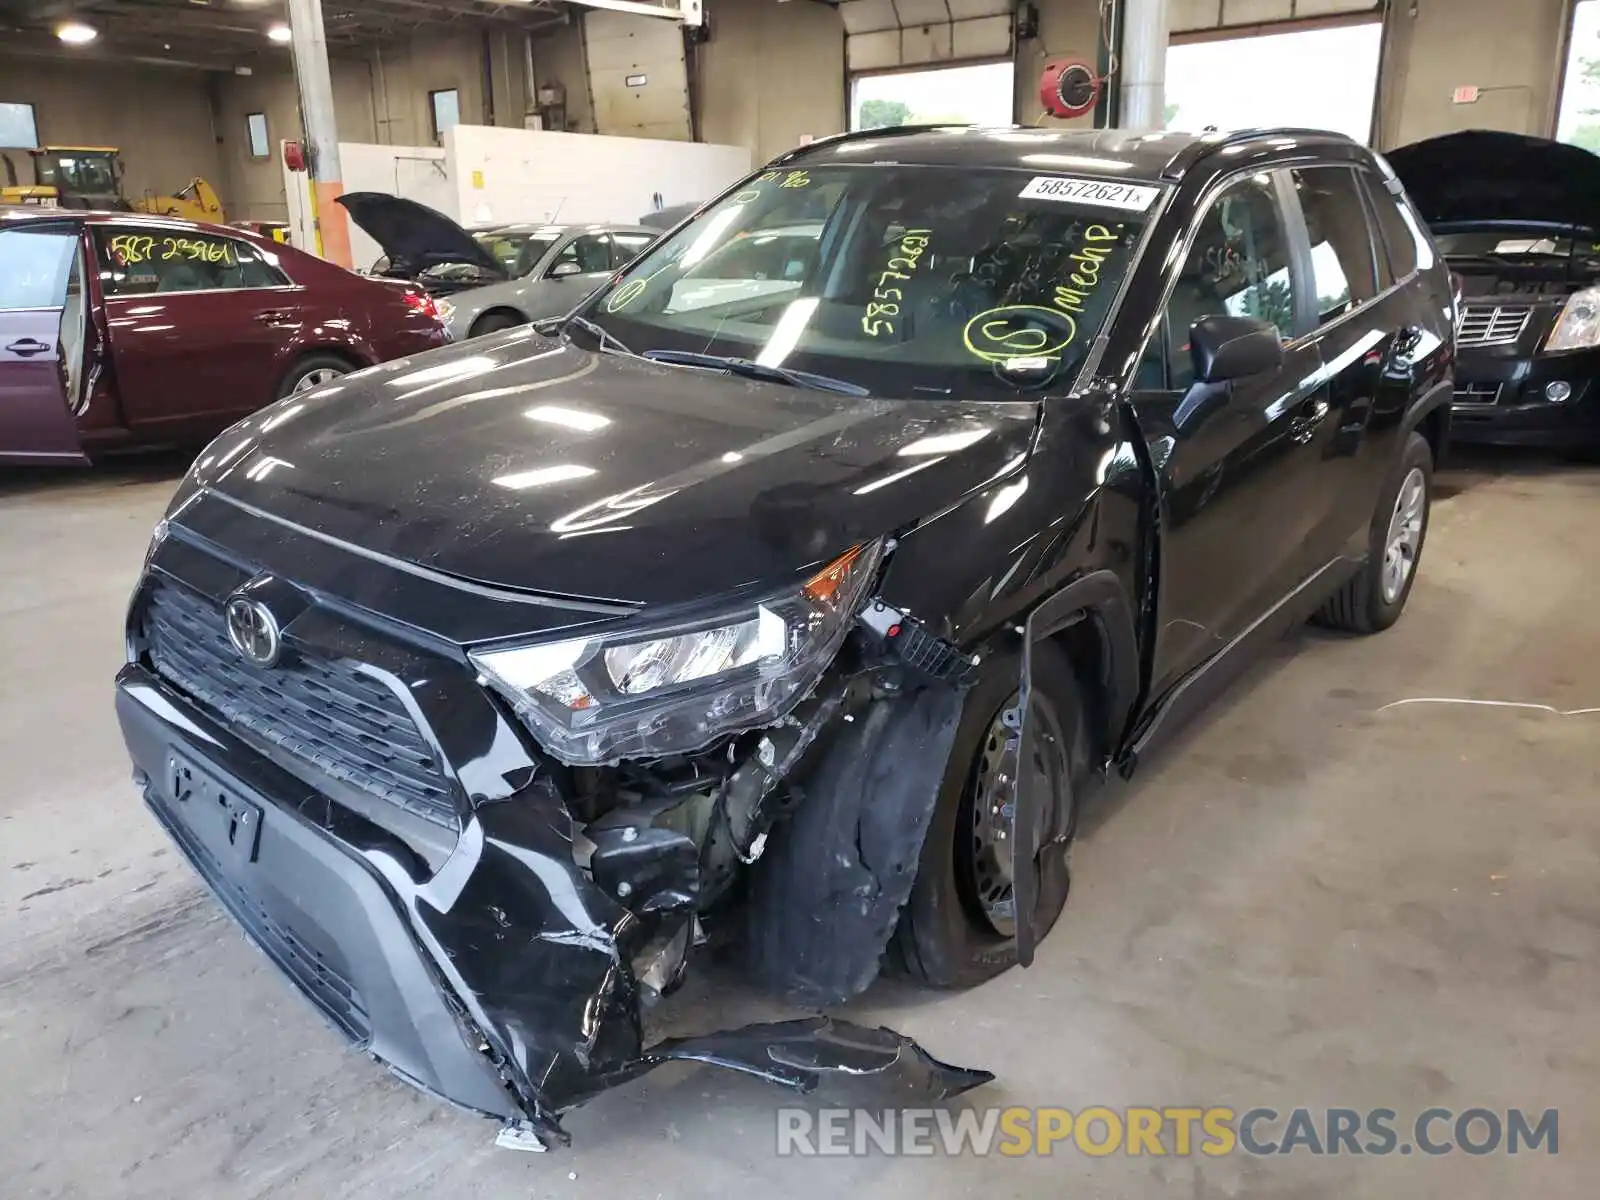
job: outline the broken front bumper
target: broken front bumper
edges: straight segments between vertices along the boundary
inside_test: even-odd
[[[637,984],[628,965],[645,925],[594,884],[573,860],[571,820],[555,794],[528,788],[514,800],[479,806],[444,866],[434,872],[394,836],[322,795],[246,745],[145,669],[131,664],[117,678],[117,712],[148,805],[230,913],[345,1037],[412,1083],[459,1106],[525,1127],[543,1143],[564,1139],[559,1112],[669,1060],[693,1060],[731,1067],[807,1093],[834,1077],[875,1082],[878,1103],[924,1103],[949,1097],[990,1079],[989,1073],[948,1067],[897,1034],[814,1018],[642,1046]]]

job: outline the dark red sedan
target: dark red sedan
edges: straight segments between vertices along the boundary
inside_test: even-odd
[[[276,399],[369,365],[444,345],[450,338],[435,302],[413,284],[360,276],[301,251],[243,230],[144,215],[26,209],[0,211],[0,463],[80,463],[114,449],[198,442]]]

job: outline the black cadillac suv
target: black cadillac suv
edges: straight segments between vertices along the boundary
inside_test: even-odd
[[[1458,301],[1456,390],[1451,417],[1456,441],[1600,450],[1600,174],[1600,157],[1581,147],[1507,132],[1466,130],[1395,150],[1388,158],[1431,230],[1457,282]]]
[[[971,986],[1031,957],[1068,898],[1070,849],[1082,801],[1109,771],[1125,772],[1267,641],[1304,619],[1367,634],[1396,621],[1415,581],[1452,388],[1451,280],[1383,161],[1339,135],[1288,129],[1210,136],[905,127],[839,137],[787,154],[709,203],[564,318],[351,375],[263,410],[215,441],[195,463],[156,533],[130,608],[116,708],[146,803],[230,912],[343,1034],[415,1084],[501,1121],[507,1143],[535,1148],[563,1138],[561,1111],[672,1058],[714,1062],[802,1090],[843,1079],[889,1103],[950,1096],[990,1077],[942,1063],[899,1035],[817,1016],[649,1045],[641,1016],[719,945],[757,979],[813,1008],[845,1000],[889,966],[935,987]],[[769,238],[779,253],[719,254]]]

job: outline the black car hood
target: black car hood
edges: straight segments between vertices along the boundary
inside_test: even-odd
[[[351,192],[337,198],[358,226],[378,243],[395,268],[414,275],[429,267],[449,263],[469,263],[499,278],[508,277],[502,265],[462,227],[443,213],[413,201],[378,192]]]
[[[1425,221],[1432,225],[1482,221],[1552,222],[1600,228],[1600,157],[1580,147],[1514,133],[1474,130],[1436,137],[1391,151],[1386,157]]]
[[[544,594],[672,605],[750,585],[777,584],[857,543],[938,513],[967,493],[1023,465],[1035,429],[1036,405],[1025,401],[868,400],[578,350],[521,330],[353,374],[319,393],[278,402],[240,425],[201,459],[212,490],[327,537],[465,579]]]

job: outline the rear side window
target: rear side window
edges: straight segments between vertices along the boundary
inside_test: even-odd
[[[1363,170],[1360,175],[1365,181],[1372,209],[1375,214],[1392,275],[1397,279],[1403,279],[1417,269],[1418,259],[1414,235],[1409,224],[1401,212],[1397,198],[1390,193],[1384,180],[1372,171]]]
[[[108,226],[95,229],[103,287],[108,296],[129,296],[214,290],[235,290],[283,286],[289,282],[278,269],[266,262],[258,248],[235,239],[200,233],[167,234],[147,228]]]
[[[56,226],[39,228],[11,228],[0,231],[0,310],[39,309],[60,308],[64,306],[69,274],[78,243],[77,228]]]
[[[1324,323],[1336,319],[1378,294],[1372,230],[1368,226],[1365,206],[1354,171],[1346,167],[1300,168],[1291,172],[1308,231],[1319,321]]]

